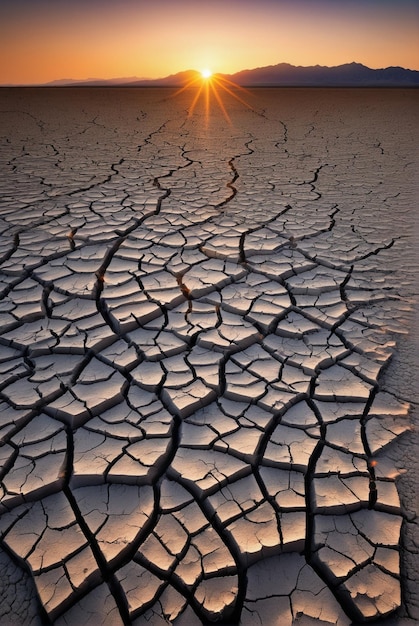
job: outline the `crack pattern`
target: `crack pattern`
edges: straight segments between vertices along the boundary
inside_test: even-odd
[[[186,95],[169,101],[152,90],[113,90],[105,104],[96,92],[50,90],[41,102],[36,90],[23,96],[14,110],[9,100],[2,105],[10,126],[3,128],[0,222],[1,358],[0,535],[4,551],[34,578],[41,623],[62,626],[83,623],[122,625],[232,623],[241,624],[297,624],[304,618],[312,623],[348,626],[351,621],[373,621],[394,611],[401,604],[399,550],[402,516],[394,472],[385,455],[389,444],[409,428],[408,403],[380,388],[380,376],[393,354],[396,332],[402,332],[411,306],[395,267],[406,233],[395,236],[391,214],[403,195],[403,176],[394,184],[385,183],[386,168],[394,167],[384,129],[372,116],[368,128],[356,124],[342,101],[335,121],[344,142],[328,131],[330,111],[313,110],[295,93],[279,105],[270,91],[261,93],[263,116],[236,108],[237,129],[214,113],[213,127],[206,127],[199,112],[185,119]],[[115,115],[116,96],[124,97],[124,116]],[[47,117],[48,97],[54,104],[55,116]]]

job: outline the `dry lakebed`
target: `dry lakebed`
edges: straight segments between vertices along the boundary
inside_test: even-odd
[[[143,626],[222,624],[246,626],[343,626],[366,623],[407,626],[419,620],[417,507],[418,459],[417,423],[418,419],[418,91],[413,89],[232,89],[219,94],[159,88],[1,88],[0,99],[0,625]]]

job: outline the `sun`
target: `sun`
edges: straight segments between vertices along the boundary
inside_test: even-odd
[[[223,95],[227,95],[236,100],[246,107],[253,111],[253,107],[240,97],[237,92],[249,93],[247,91],[235,83],[229,80],[221,74],[215,73],[211,70],[207,68],[200,71],[194,70],[190,75],[190,80],[186,81],[173,95],[172,98],[189,89],[195,88],[195,92],[188,113],[188,117],[192,116],[199,101],[203,101],[205,114],[206,123],[209,123],[210,114],[212,103],[216,103],[221,110],[228,123],[232,124],[223,100]]]

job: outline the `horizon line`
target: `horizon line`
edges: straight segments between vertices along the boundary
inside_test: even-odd
[[[193,72],[200,74],[199,70],[189,68],[155,78],[131,76],[129,77],[117,77],[105,78],[101,77],[73,78],[59,78],[44,82],[40,82],[4,83],[0,83],[0,87],[65,87],[72,86],[72,83],[77,83],[73,86],[83,86],[83,83],[96,82],[104,82],[121,81],[121,85],[108,85],[111,86],[130,86],[130,83],[145,82],[154,82],[167,80],[173,77],[174,78],[182,74]],[[251,72],[264,69],[273,68],[283,65],[297,69],[302,68],[306,69],[317,68],[333,69],[353,65],[358,65],[375,72],[391,69],[400,69],[409,72],[419,72],[419,70],[405,67],[398,65],[391,65],[386,67],[372,68],[357,61],[352,61],[336,65],[323,65],[319,64],[311,65],[296,65],[286,62],[282,62],[251,68],[245,68],[233,73],[217,72],[213,72],[213,75],[232,77],[245,72]],[[65,83],[61,85],[54,83]]]

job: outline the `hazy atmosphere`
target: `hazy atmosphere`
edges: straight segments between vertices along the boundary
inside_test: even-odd
[[[105,78],[136,76],[142,78],[158,78],[187,69],[201,70],[208,67],[214,72],[233,73],[240,70],[284,62],[306,66],[319,64],[331,66],[356,61],[373,68],[400,66],[410,69],[419,69],[419,4],[414,0],[261,0],[257,2],[246,0],[213,0],[207,3],[196,0],[122,0],[116,1],[107,0],[0,0],[0,84],[42,83],[63,78],[85,79],[90,77]]]

